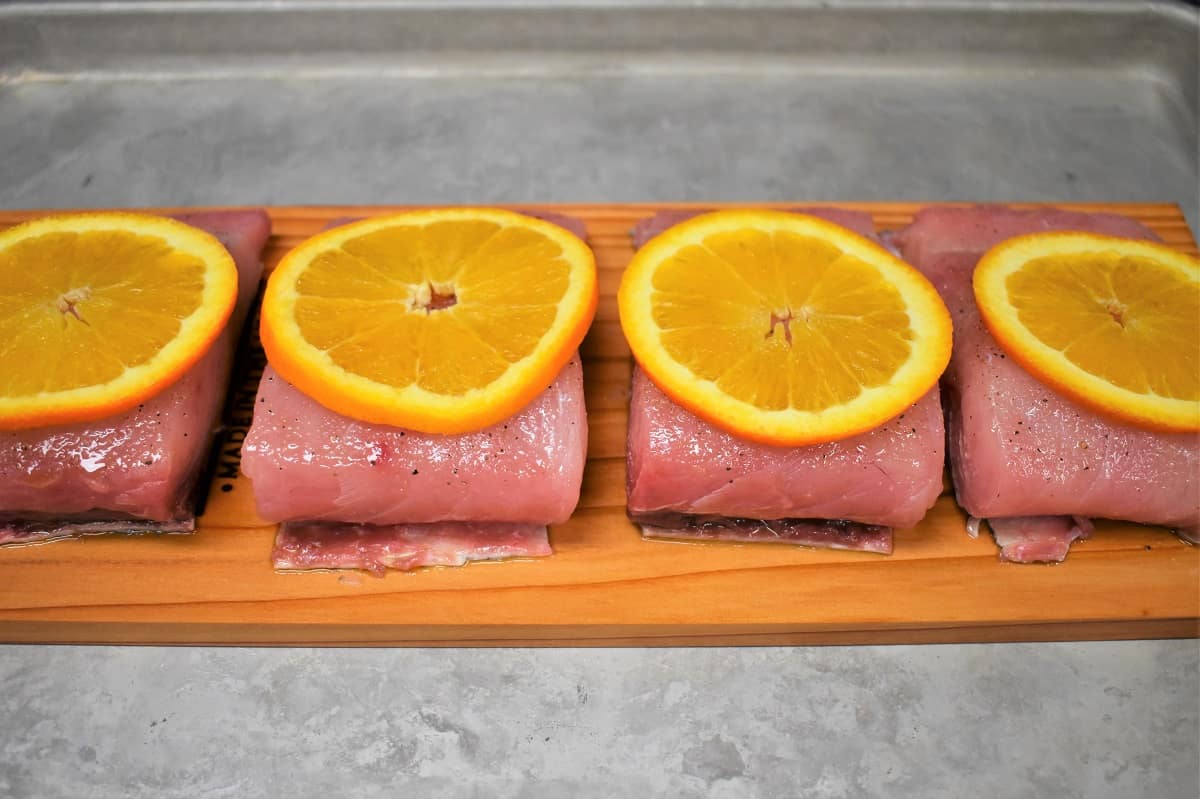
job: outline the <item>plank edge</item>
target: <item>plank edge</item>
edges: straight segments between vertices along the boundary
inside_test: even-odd
[[[549,647],[812,646],[993,643],[1174,639],[1200,639],[1200,616],[1163,619],[1109,619],[1094,621],[1067,620],[1031,623],[964,624],[953,622],[918,625],[601,625],[557,627],[538,625],[491,626],[441,625],[207,624],[104,622],[0,622],[0,644],[24,644],[266,646],[383,647]]]

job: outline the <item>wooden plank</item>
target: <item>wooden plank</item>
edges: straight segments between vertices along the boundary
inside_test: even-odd
[[[0,551],[0,640],[29,642],[173,644],[508,646],[730,645],[1073,640],[1199,636],[1200,627],[1200,548],[1190,547],[1163,529],[1102,521],[1092,539],[1076,545],[1068,561],[1051,567],[999,563],[990,537],[968,538],[962,511],[945,494],[918,529],[898,532],[893,557],[765,545],[644,542],[624,515],[624,444],[630,363],[611,294],[632,251],[627,231],[639,220],[664,207],[713,207],[709,205],[538,205],[584,219],[601,268],[603,293],[598,318],[583,347],[591,442],[580,505],[571,521],[552,529],[553,558],[392,574],[381,580],[356,573],[279,574],[270,570],[269,555],[274,528],[255,514],[251,484],[236,469],[245,417],[237,412],[197,535],[135,538],[105,537]],[[392,210],[373,207],[296,207],[270,209],[276,229],[265,256],[269,269],[292,246],[338,216],[363,216]],[[1146,223],[1176,247],[1196,252],[1189,229],[1176,206],[1065,204],[1073,209],[1122,213]],[[923,203],[837,204],[868,211],[882,229],[900,227]],[[15,223],[43,212],[0,211],[0,225]],[[253,381],[239,389],[252,400]]]

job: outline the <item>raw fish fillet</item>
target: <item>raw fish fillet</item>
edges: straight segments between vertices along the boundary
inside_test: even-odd
[[[992,246],[1015,235],[1050,230],[1072,230],[1152,240],[1154,233],[1132,220],[1114,215],[1074,213],[1055,209],[1028,211],[986,206],[969,208],[931,208],[921,211],[910,226],[893,237],[904,256],[934,282],[953,314],[955,327],[954,355],[943,379],[952,470],[958,503],[972,516],[990,520],[1003,559],[1019,562],[1063,560],[1072,541],[1090,534],[1089,518],[1108,518],[1169,526],[1193,536],[1200,523],[1200,436],[1145,431],[1094,413],[1051,390],[1009,359],[984,326],[974,302],[971,280],[976,262]]]
[[[195,495],[223,403],[237,336],[256,291],[261,273],[260,253],[270,233],[270,220],[262,210],[191,213],[177,218],[215,234],[234,256],[239,272],[239,295],[234,317],[206,355],[175,384],[133,410],[99,421],[0,433],[0,544],[27,543],[86,534],[117,532],[189,532],[194,529]]]
[[[816,545],[829,539],[830,527],[812,520],[856,523],[883,528],[908,528],[919,522],[941,493],[944,458],[944,429],[936,389],[927,394],[905,413],[874,430],[840,441],[802,447],[775,447],[742,439],[705,421],[670,400],[638,369],[634,368],[627,457],[628,510],[633,520],[658,528],[694,529],[697,524],[712,531],[724,523],[734,539],[747,520],[788,520],[792,534],[779,536],[780,540]],[[685,525],[667,524],[664,511],[695,518]],[[890,551],[890,530],[888,546],[872,545],[871,551]],[[864,530],[853,530],[851,535],[866,540]]]
[[[891,553],[893,529],[915,526],[941,494],[945,438],[938,390],[931,391],[900,416],[874,430],[842,441],[799,448],[774,447],[741,439],[695,416],[666,397],[638,367],[633,375],[627,455],[627,512],[647,537],[763,541]],[[829,220],[875,239],[873,224],[868,214],[837,209],[796,209]],[[639,243],[700,211],[662,213],[640,223],[633,236]]]
[[[587,430],[580,360],[577,354],[549,388],[519,414],[484,431],[456,436],[436,436],[348,419],[319,405],[267,368],[261,381],[253,424],[242,449],[242,469],[254,482],[259,514],[280,524],[272,557],[275,568],[284,570],[363,569],[380,576],[386,569],[409,570],[427,566],[460,566],[466,562],[551,555],[546,525],[566,521],[578,501],[587,446]],[[520,211],[560,226],[585,240],[587,229],[581,220],[551,212]],[[331,220],[327,229],[354,221],[354,217]]]
[[[291,522],[281,525],[271,558],[275,569],[287,570],[362,569],[380,577],[387,569],[408,570],[430,566],[463,566],[466,562],[524,557],[540,557],[552,554],[545,525],[530,524],[450,522],[402,525],[362,525],[314,522]]]
[[[242,448],[242,470],[253,482],[259,514],[271,521],[319,521],[390,525],[454,521],[553,524],[567,521],[578,501],[586,450],[587,432],[581,364],[575,355],[553,383],[519,414],[483,430],[460,435],[435,435],[354,420],[327,409],[266,368],[261,382],[253,422]]]

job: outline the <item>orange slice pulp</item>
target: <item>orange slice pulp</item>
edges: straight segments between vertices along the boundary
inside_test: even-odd
[[[934,386],[950,357],[951,321],[947,310],[933,286],[918,272],[874,242],[833,223],[806,215],[771,211],[739,210],[707,213],[673,227],[640,248],[624,274],[618,294],[621,324],[634,355],[649,377],[676,402],[710,422],[746,438],[777,445],[800,446],[845,438],[878,426],[904,411]]]
[[[122,212],[106,212],[51,216],[17,225],[0,233],[0,361],[0,429],[19,429],[100,419],[129,409],[171,385],[208,350],[227,322],[237,298],[237,269],[228,251],[210,234],[169,218]]]
[[[1115,238],[1096,234],[1054,232],[1015,237],[994,247],[981,260],[972,276],[976,300],[984,322],[1002,347],[1029,372],[1054,389],[1094,410],[1147,429],[1184,432],[1200,430],[1200,260],[1156,243]]]
[[[290,251],[272,273],[264,296],[261,336],[269,361],[284,378],[328,408],[351,418],[431,433],[454,434],[480,429],[515,414],[549,385],[578,347],[594,315],[598,297],[594,255],[584,242],[555,224],[509,211],[483,208],[441,208],[400,213],[363,220],[322,232]]]

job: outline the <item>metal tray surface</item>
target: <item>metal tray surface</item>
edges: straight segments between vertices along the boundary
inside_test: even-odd
[[[1177,202],[1195,229],[1200,212],[1197,142],[1197,11],[1183,3],[747,2],[307,2],[299,0],[182,2],[0,3],[0,208],[182,205],[819,200],[912,200]]]

